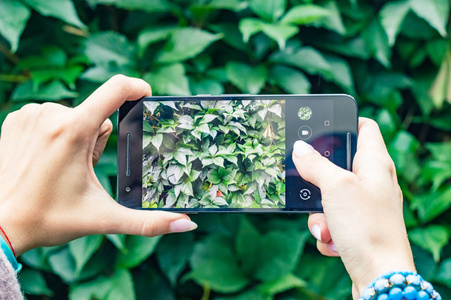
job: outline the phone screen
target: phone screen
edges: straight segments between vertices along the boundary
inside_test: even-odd
[[[310,144],[324,156],[343,168],[349,168],[349,133],[345,127],[341,128],[334,119],[334,109],[335,101],[331,99],[298,99],[266,96],[261,98],[254,95],[253,99],[199,100],[192,97],[175,100],[142,100],[142,194],[141,209],[168,209],[194,211],[240,210],[247,209],[253,211],[294,210],[321,211],[321,198],[319,189],[301,178],[294,165],[291,157],[294,143],[298,140],[303,140]]]

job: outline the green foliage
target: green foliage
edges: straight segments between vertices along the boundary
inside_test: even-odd
[[[285,207],[285,180],[283,170],[283,164],[285,143],[284,100],[258,100],[254,102],[248,100],[236,101],[200,101],[180,102],[176,101],[146,102],[144,106],[143,129],[143,207],[150,208],[197,208],[201,207],[214,208],[278,208]]]
[[[358,100],[361,115],[373,118],[378,122],[391,155],[397,165],[398,177],[405,199],[405,218],[418,269],[441,292],[444,299],[451,299],[451,248],[449,243],[451,234],[451,143],[451,61],[449,0],[342,0],[154,0],[63,0],[10,0],[0,2],[0,124],[8,113],[30,102],[54,101],[66,105],[77,105],[105,80],[117,73],[144,78],[151,84],[155,95],[219,94],[224,93],[350,93]],[[60,247],[35,249],[20,257],[25,267],[21,279],[24,289],[36,299],[60,298],[81,299],[256,299],[349,299],[351,294],[350,282],[340,260],[320,256],[306,230],[306,216],[280,216],[202,215],[193,217],[200,227],[196,232],[153,239],[115,235],[85,237]],[[211,155],[208,178],[218,184],[242,162],[231,155],[216,155],[220,151],[251,151],[254,145],[243,143],[233,149],[209,143],[206,155]],[[114,133],[95,172],[107,191],[113,195],[116,167],[116,137]],[[214,118],[191,131],[192,143],[200,147],[221,121],[217,112],[192,108],[192,117]],[[187,149],[175,153],[167,162],[182,169],[180,180],[195,177],[195,172],[184,172],[192,162]],[[175,124],[166,124],[167,131],[145,136],[148,146],[164,150],[172,140],[167,138]],[[182,194],[189,194],[195,181],[186,180]],[[238,126],[229,129],[230,135],[244,133]],[[175,109],[168,106],[152,108],[157,111]],[[249,135],[249,124],[241,124]]]

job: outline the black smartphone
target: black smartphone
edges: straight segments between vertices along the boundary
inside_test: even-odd
[[[357,142],[358,112],[356,101],[349,95],[223,95],[218,96],[200,95],[188,97],[149,97],[127,102],[118,111],[118,203],[134,209],[163,210],[191,213],[202,212],[250,212],[254,213],[281,212],[322,212],[320,189],[300,177],[292,161],[293,144],[298,140],[303,140],[310,144],[323,155],[342,168],[351,170]]]

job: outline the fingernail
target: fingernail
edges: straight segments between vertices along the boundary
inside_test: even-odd
[[[314,148],[309,144],[303,141],[299,141],[301,140],[294,142],[293,150],[294,154],[298,157],[301,157],[307,154],[314,152]]]
[[[338,255],[338,251],[336,247],[333,242],[329,243],[328,242],[328,247],[331,251],[337,253]]]
[[[198,227],[196,223],[192,222],[191,220],[185,219],[179,219],[177,220],[176,220],[171,223],[169,228],[171,233],[183,232],[190,231],[195,229]]]
[[[321,239],[321,229],[319,225],[313,225],[311,229],[311,232],[314,237],[319,241],[323,241]]]

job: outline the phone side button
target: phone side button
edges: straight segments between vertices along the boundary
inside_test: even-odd
[[[351,171],[351,133],[349,132],[347,132],[346,141],[346,160],[347,170]]]
[[[126,176],[130,176],[130,133],[127,133],[126,138]]]

